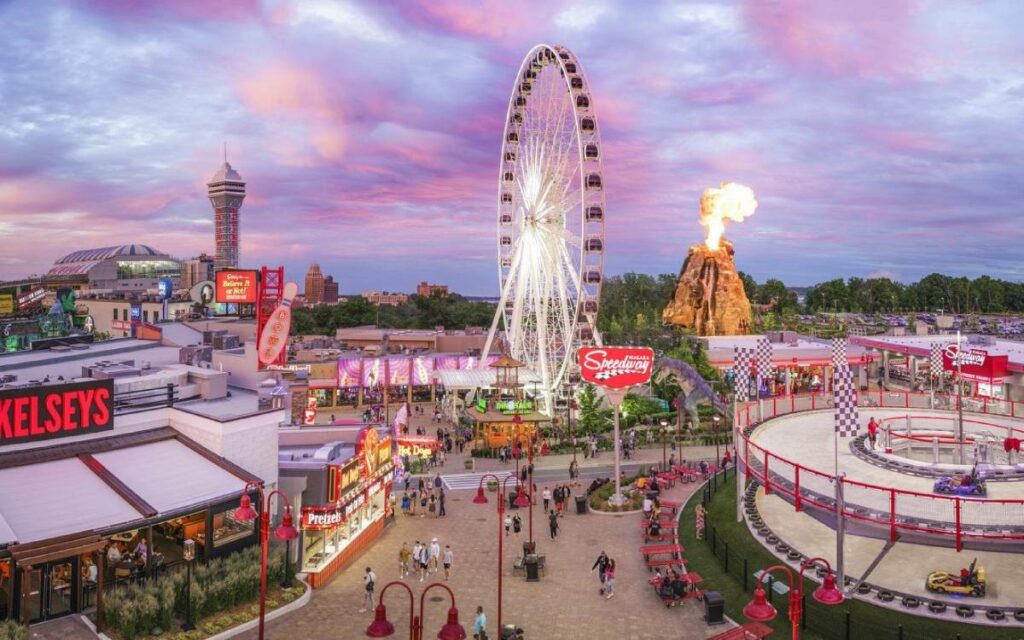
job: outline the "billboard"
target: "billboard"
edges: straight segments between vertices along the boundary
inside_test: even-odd
[[[253,304],[257,302],[257,271],[251,270],[220,270],[216,274],[215,300],[220,303],[234,303]]]
[[[642,347],[582,347],[577,350],[582,380],[611,389],[624,389],[634,385],[645,384],[649,381],[653,372],[654,354],[650,348]]]
[[[13,313],[14,309],[14,299],[13,295],[9,294],[0,294],[0,314],[8,314]]]
[[[194,285],[189,291],[190,299],[194,302],[200,304],[205,307],[214,301],[215,293],[215,283],[212,281],[203,281]]]
[[[169,278],[162,278],[157,282],[158,294],[161,301],[167,300],[173,296],[173,281]]]
[[[36,288],[23,294],[18,297],[18,307],[23,308],[29,305],[39,302],[44,298],[46,293],[43,288]]]
[[[112,378],[85,382],[13,389],[0,391],[0,446],[80,435],[113,429],[113,404],[114,386]]]

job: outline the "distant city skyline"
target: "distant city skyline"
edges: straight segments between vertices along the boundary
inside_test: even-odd
[[[345,296],[368,290],[412,292],[421,280],[448,284],[455,294],[497,296],[496,219],[498,155],[506,105],[520,59],[537,42],[566,45],[580,57],[590,79],[603,137],[607,204],[606,273],[677,273],[688,248],[704,238],[697,219],[701,191],[731,179],[754,188],[759,205],[755,216],[725,229],[736,248],[737,267],[761,281],[774,277],[799,287],[838,277],[885,275],[907,283],[932,272],[1022,280],[1024,135],[1024,41],[1017,35],[1024,4],[1007,0],[974,5],[907,0],[646,2],[641,10],[623,0],[504,3],[496,0],[304,1],[130,3],[119,0],[32,2],[17,0],[0,5],[0,27],[7,36],[0,60],[6,115],[0,131],[0,281],[46,272],[56,259],[78,249],[133,243],[147,244],[182,259],[214,252],[214,220],[205,185],[223,162],[223,153],[248,183],[240,226],[241,267],[285,265],[287,278],[301,283],[312,261],[341,282]]]

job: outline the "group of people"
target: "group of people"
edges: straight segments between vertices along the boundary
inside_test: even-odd
[[[564,515],[566,505],[571,495],[571,486],[568,482],[556,486],[552,492],[546,485],[542,492],[543,506],[545,514],[552,510],[560,517]],[[553,510],[551,509],[552,501],[554,506]]]
[[[431,573],[437,572],[443,566],[445,582],[449,580],[454,557],[451,547],[447,543],[442,551],[437,537],[434,537],[428,545],[417,540],[411,549],[406,541],[399,552],[399,567],[400,578],[418,575],[421,582]]]
[[[403,480],[405,489],[402,496],[400,506],[403,514],[410,516],[416,516],[417,501],[421,510],[420,516],[425,518],[428,513],[435,517],[446,517],[446,506],[447,496],[440,475],[436,475],[432,481],[421,477],[417,480],[416,488],[412,489],[412,474],[406,473]]]
[[[671,600],[683,598],[686,594],[689,587],[688,583],[682,579],[681,575],[673,568],[663,575],[659,567],[656,571],[656,575],[651,579],[651,583],[657,585],[659,597],[665,600]]]

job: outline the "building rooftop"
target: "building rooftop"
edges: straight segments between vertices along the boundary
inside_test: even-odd
[[[227,181],[242,182],[242,179],[240,175],[229,163],[225,161],[215,174],[211,178],[207,186],[210,186]]]
[[[134,256],[145,257],[169,257],[168,254],[158,251],[147,245],[137,244],[128,244],[123,245],[81,250],[71,253],[57,260],[54,264],[64,264],[91,261],[98,261],[118,257]]]
[[[887,336],[851,337],[850,342],[864,347],[898,352],[923,357],[929,357],[932,343],[938,343],[944,346],[956,343],[956,335],[931,335],[929,336]],[[972,334],[963,337],[963,348],[981,349],[992,355],[1008,355],[1008,370],[1016,372],[1024,372],[1024,342],[1000,339]]]
[[[831,340],[801,335],[791,332],[783,332],[786,340],[771,342],[773,365],[780,366],[790,364],[803,366],[831,362]],[[758,341],[766,335],[743,335],[741,336],[717,336],[701,337],[708,349],[708,358],[711,364],[718,366],[729,366],[733,362],[736,346],[752,349],[756,348]],[[852,362],[870,359],[867,349],[857,344],[852,339],[847,346],[847,359]]]

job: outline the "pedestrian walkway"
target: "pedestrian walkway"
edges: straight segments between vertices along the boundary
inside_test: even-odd
[[[480,485],[481,479],[485,476],[496,476],[499,482],[503,482],[508,477],[512,477],[514,474],[508,471],[496,471],[494,472],[480,472],[457,474],[442,475],[441,478],[444,485],[447,490],[460,490],[477,489]]]

